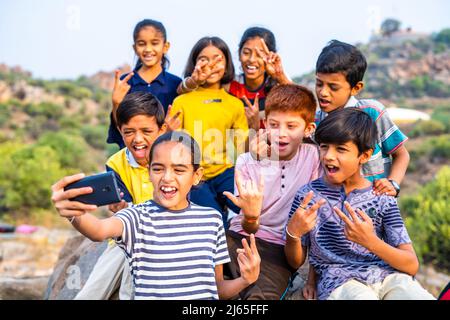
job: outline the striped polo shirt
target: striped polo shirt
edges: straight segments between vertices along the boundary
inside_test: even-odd
[[[124,250],[130,266],[135,288],[135,300],[149,299],[198,300],[219,299],[215,277],[215,266],[226,263],[230,261],[221,215],[218,211],[190,203],[186,209],[175,211],[169,210],[150,200],[144,203],[120,211],[114,216],[121,220],[124,226],[122,237],[115,240],[118,245]]]

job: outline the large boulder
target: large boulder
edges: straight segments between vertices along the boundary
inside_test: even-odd
[[[57,262],[55,266],[54,271],[49,280],[45,294],[44,299],[55,300],[72,300],[85,284],[95,264],[107,246],[107,241],[99,243],[94,242],[81,235],[69,239],[62,249]]]

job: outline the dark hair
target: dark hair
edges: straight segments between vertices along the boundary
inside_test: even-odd
[[[374,149],[377,141],[377,129],[375,124],[369,115],[360,109],[351,107],[353,108],[345,108],[341,110],[337,110],[329,114],[319,125],[315,134],[315,141],[319,144],[323,143],[342,144],[346,143],[350,141],[356,145],[360,154],[371,149]]]
[[[183,144],[191,153],[191,163],[193,166],[195,172],[200,166],[201,156],[201,152],[198,144],[193,137],[186,133],[182,131],[172,131],[165,133],[157,138],[153,143],[150,150],[148,163],[151,164],[154,152],[157,146],[163,143],[168,142],[174,141]]]
[[[265,107],[265,112],[266,118],[272,111],[291,112],[298,112],[307,124],[314,121],[315,112],[317,107],[317,101],[313,93],[305,87],[295,84],[289,84],[285,85],[279,85],[272,89],[266,98]]]
[[[207,47],[211,45],[221,50],[224,55],[226,62],[226,67],[224,75],[220,82],[221,84],[225,84],[229,83],[234,79],[235,73],[234,67],[230,51],[227,45],[223,40],[218,37],[203,37],[195,44],[190,53],[186,67],[185,66],[184,77],[191,76],[194,70],[199,55],[202,50]]]
[[[251,27],[244,31],[239,44],[239,54],[240,54],[246,42],[250,39],[257,37],[262,38],[266,44],[269,50],[273,52],[277,52],[276,44],[276,40],[273,32],[268,29],[261,27]],[[277,85],[277,81],[268,76],[264,90],[267,95],[271,89]]]
[[[367,62],[364,56],[360,50],[354,46],[337,40],[331,40],[322,51],[316,63],[316,73],[343,73],[345,76],[348,83],[350,84],[351,88],[355,87],[357,83],[363,80],[365,72],[367,68]]]
[[[273,52],[276,52],[276,42],[274,34],[269,30],[265,28],[261,27],[251,27],[244,31],[239,44],[239,54],[243,48],[244,44],[250,39],[257,37],[264,39],[265,42],[269,50]]]
[[[120,104],[116,112],[117,126],[120,128],[125,124],[129,122],[132,117],[139,115],[154,116],[156,120],[158,127],[161,128],[164,123],[165,115],[163,107],[157,98],[150,93],[140,91],[132,93],[126,95],[124,99]]]
[[[145,19],[136,24],[136,25],[133,32],[133,39],[135,43],[136,41],[139,33],[143,28],[148,27],[152,27],[156,29],[157,31],[161,33],[165,43],[166,41],[167,43],[167,34],[166,30],[164,26],[161,22],[155,20],[149,19]],[[162,67],[167,69],[169,67],[170,63],[169,59],[164,55],[163,55],[161,63]],[[135,70],[139,69],[142,65],[142,61],[138,58],[138,60],[135,66]]]

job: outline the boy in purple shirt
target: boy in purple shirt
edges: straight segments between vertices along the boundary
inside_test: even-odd
[[[324,169],[324,176],[300,188],[294,200],[290,214],[290,220],[286,226],[286,243],[285,250],[288,261],[292,267],[297,268],[303,264],[308,251],[310,264],[314,267],[318,277],[318,299],[379,300],[417,299],[421,300],[434,299],[413,277],[417,273],[419,266],[418,260],[400,214],[395,197],[373,193],[373,183],[365,178],[360,172],[361,166],[369,160],[372,154],[377,135],[377,129],[369,115],[357,108],[347,108],[342,111],[330,114],[318,127],[315,138],[319,146],[321,163]]]
[[[258,280],[241,293],[241,299],[279,299],[285,290],[294,269],[290,268],[284,254],[284,242],[283,235],[292,201],[299,187],[318,178],[321,174],[320,164],[317,146],[310,144],[302,144],[303,138],[311,135],[315,128],[314,118],[317,102],[312,92],[306,88],[292,84],[275,86],[267,96],[265,108],[265,122],[266,132],[261,132],[257,139],[253,140],[250,147],[253,152],[242,154],[237,160],[236,167],[235,196],[230,193],[225,193],[237,206],[241,207],[240,213],[231,220],[227,238],[231,260],[230,265],[230,273],[233,278],[239,277],[239,265],[237,259],[236,249],[240,246],[241,239],[247,237],[251,233],[255,234],[256,242],[261,258],[261,270]],[[255,205],[243,206],[241,199],[246,197],[255,197]],[[258,197],[262,192],[264,197]]]

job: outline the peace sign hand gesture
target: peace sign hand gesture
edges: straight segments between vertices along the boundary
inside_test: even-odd
[[[250,234],[250,246],[245,238],[242,239],[243,248],[237,250],[237,259],[241,276],[247,285],[249,285],[257,281],[260,271],[260,265],[261,259],[257,250],[255,238],[254,234]]]
[[[317,212],[320,207],[326,203],[325,199],[321,199],[316,203],[309,208],[306,207],[312,199],[314,195],[313,191],[308,192],[303,201],[290,220],[288,224],[287,229],[288,235],[295,237],[299,239],[306,234],[312,230],[316,224],[317,216]]]
[[[351,241],[361,245],[370,250],[369,246],[374,243],[377,237],[372,220],[367,214],[360,209],[356,209],[356,213],[347,201],[344,204],[351,217],[351,219],[344,214],[339,208],[335,207],[333,208],[336,213],[345,223],[344,232],[347,239]]]
[[[259,96],[257,93],[254,102],[254,104],[251,104],[250,100],[245,96],[243,96],[243,99],[247,107],[245,109],[245,115],[246,115],[249,127],[250,128],[256,131],[259,130],[260,125],[259,108]]]
[[[223,65],[216,65],[224,59],[221,55],[217,55],[212,61],[208,61],[207,59],[202,59],[198,61],[197,62],[193,72],[191,76],[195,83],[199,86],[203,85],[211,75],[211,74],[219,71],[225,68],[224,67]]]
[[[276,53],[269,50],[264,40],[261,37],[261,43],[262,49],[258,47],[257,52],[258,56],[264,61],[266,70],[267,73],[280,84],[287,84],[291,83],[291,82],[284,72],[280,55]]]
[[[119,77],[120,70],[115,70],[115,76],[112,97],[112,99],[113,105],[116,109],[118,106],[123,100],[126,95],[130,89],[131,86],[127,83],[135,73],[131,72],[122,80],[120,80],[120,75]]]

